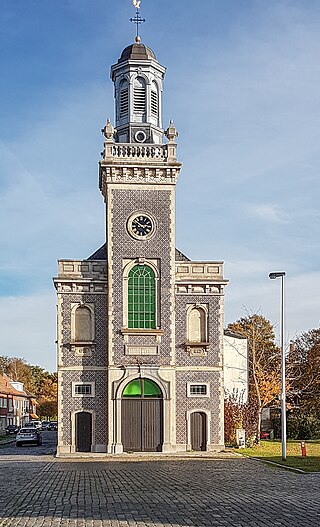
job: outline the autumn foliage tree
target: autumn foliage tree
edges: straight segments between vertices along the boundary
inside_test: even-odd
[[[248,339],[249,370],[249,402],[254,410],[256,417],[256,436],[259,442],[261,425],[261,415],[263,408],[267,407],[279,399],[281,387],[281,350],[275,343],[275,336],[272,324],[266,318],[259,314],[255,313],[245,317],[241,318],[235,322],[228,325],[227,329],[244,336]]]
[[[50,376],[44,377],[41,383],[38,397],[38,401],[39,405],[38,408],[38,412],[41,416],[48,417],[53,417],[57,415],[57,378],[56,374],[51,374]]]
[[[37,412],[41,417],[57,417],[57,373],[49,373],[39,366],[28,364],[24,359],[16,357],[0,356],[0,373],[8,375],[12,380],[22,382],[25,389],[33,395],[38,403]]]
[[[289,416],[289,429],[291,437],[296,437],[304,439],[309,438],[316,438],[320,437],[320,407],[319,403],[320,397],[320,327],[301,334],[291,344],[287,362],[287,370],[291,386],[289,392],[289,396],[291,399],[293,410]]]
[[[236,428],[244,428],[246,432],[246,442],[247,446],[251,446],[256,437],[257,423],[257,415],[256,406],[253,401],[244,403],[241,400],[238,393],[235,392],[231,393],[227,393],[224,402],[224,435],[225,443],[229,445],[236,445]]]

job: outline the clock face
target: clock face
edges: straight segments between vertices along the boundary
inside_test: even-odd
[[[153,225],[151,220],[148,216],[142,215],[140,215],[135,217],[132,221],[131,226],[132,232],[137,236],[146,236],[151,233],[153,229]]]
[[[129,218],[128,223],[128,231],[134,238],[139,239],[146,239],[151,237],[154,232],[155,228],[155,223],[150,217],[143,213],[135,213]]]

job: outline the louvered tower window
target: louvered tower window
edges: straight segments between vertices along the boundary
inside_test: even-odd
[[[128,83],[127,81],[123,81],[120,85],[120,102],[119,107],[120,105],[120,118],[126,117],[128,116],[129,108],[129,90]]]
[[[129,271],[128,282],[128,328],[155,329],[156,327],[156,284],[154,271],[148,265],[136,265]]]
[[[155,82],[152,83],[151,92],[151,112],[154,116],[158,116],[158,90],[157,86]]]
[[[144,116],[146,112],[146,85],[145,80],[141,77],[137,77],[134,83],[134,113],[137,114],[142,115]]]

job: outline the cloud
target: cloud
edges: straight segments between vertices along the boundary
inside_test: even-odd
[[[250,215],[257,218],[268,222],[285,224],[289,222],[289,216],[279,205],[270,203],[266,203],[264,204],[260,204],[252,205],[248,206],[247,210]]]

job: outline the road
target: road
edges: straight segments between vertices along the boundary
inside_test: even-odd
[[[262,464],[256,461],[234,456],[221,455],[214,459],[195,455],[178,457],[152,457],[129,455],[117,458],[81,459],[58,459],[54,457],[56,436],[55,432],[43,432],[43,446],[25,446],[18,449],[13,444],[0,447],[0,527],[191,527],[264,527],[268,526],[293,527],[317,527],[320,523],[320,474],[298,474]]]

